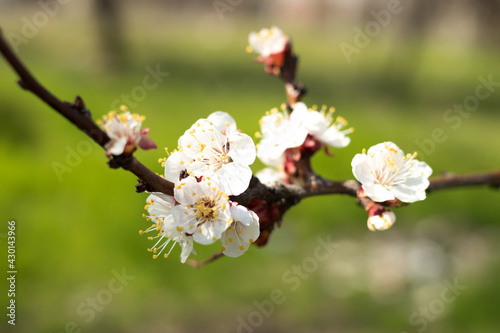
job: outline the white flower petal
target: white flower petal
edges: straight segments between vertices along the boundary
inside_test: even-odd
[[[337,129],[336,127],[332,126],[322,133],[318,135],[317,134],[317,139],[326,144],[333,147],[339,148],[343,148],[349,145],[351,141],[351,138],[346,136],[346,135]]]
[[[213,243],[218,239],[220,239],[221,234],[216,235],[216,230],[212,225],[204,224],[202,225],[197,227],[195,232],[193,235],[194,241],[203,245],[209,245]]]
[[[194,253],[193,244],[193,238],[191,237],[186,236],[185,241],[181,244],[180,244],[182,249],[180,257],[181,257],[181,263],[185,263],[188,257],[191,253]]]
[[[117,156],[122,154],[124,150],[127,143],[127,139],[126,137],[122,137],[115,140],[113,140],[107,143],[106,146],[107,151],[108,155],[113,155]]]
[[[328,125],[326,121],[324,116],[322,116],[319,112],[311,110],[312,111],[308,111],[306,106],[306,110],[304,110],[305,115],[304,116],[304,121],[306,121],[308,133],[312,135],[317,137],[321,136],[324,132],[328,130]],[[294,114],[297,111],[295,107]]]
[[[186,169],[186,166],[189,161],[183,153],[179,152],[175,152],[170,155],[165,163],[165,170],[164,175],[166,179],[172,182],[178,182],[181,171]]]
[[[257,157],[265,164],[269,166],[273,166],[277,167],[282,165],[284,162],[284,151],[289,148],[279,141],[275,141],[267,139],[262,139],[258,146],[257,153]]]
[[[372,184],[370,185],[363,185],[363,188],[367,196],[371,198],[374,201],[378,202],[382,202],[395,199],[395,195],[393,192],[383,185],[379,184]]]
[[[307,133],[314,137],[316,139],[325,144],[338,148],[346,147],[350,142],[350,138],[345,135],[353,130],[352,129],[344,130],[341,129],[348,123],[343,118],[339,117],[335,121],[331,113],[326,112],[326,108],[322,109],[321,112],[312,109],[308,109],[304,103],[300,102],[295,104],[291,117],[291,121],[295,119],[302,123],[307,130]]]
[[[172,208],[172,215],[175,222],[175,229],[179,231],[177,227],[182,228],[180,232],[185,232],[190,234],[193,233],[198,223],[195,214],[185,205],[177,205]]]
[[[230,150],[228,154],[233,161],[237,161],[242,164],[250,165],[254,163],[256,156],[256,148],[254,143],[252,139],[247,135],[243,133],[237,133],[229,137],[228,139],[230,143]]]
[[[245,207],[238,205],[230,207],[230,210],[231,216],[233,220],[241,222],[243,225],[248,226],[252,223],[255,218],[255,213],[249,210]]]
[[[391,191],[394,195],[398,199],[403,202],[412,203],[418,201],[425,200],[426,196],[425,190],[417,190],[414,188],[405,184],[401,184],[403,185],[399,185],[392,187]]]
[[[235,163],[230,163],[223,165],[219,171],[217,171],[216,175],[220,175],[220,182],[221,190],[231,195],[238,195],[244,192],[248,187],[252,176],[252,172],[251,168],[246,165],[242,165]]]
[[[221,235],[222,251],[226,256],[235,257],[242,255],[257,238],[260,234],[260,227],[258,221],[258,216],[253,212],[248,210],[244,207],[238,206],[233,206],[231,209],[231,213],[234,221],[228,229]]]
[[[431,175],[433,171],[431,167],[426,163],[422,161],[414,161],[415,163],[412,168],[416,177],[422,177],[427,178]]]
[[[353,159],[351,163],[353,173],[356,179],[365,186],[373,185],[374,179],[370,172],[366,170],[370,170],[370,166],[368,163],[368,157],[364,154],[356,154]]]
[[[221,132],[229,130],[230,133],[234,133],[238,132],[235,120],[227,113],[222,111],[216,111],[209,115],[207,119],[213,123]]]
[[[283,31],[277,27],[273,26],[271,29],[263,28],[258,33],[254,32],[250,33],[248,40],[250,46],[255,52],[259,53],[263,56],[266,57],[272,54],[282,52],[288,42],[288,37],[284,35]]]
[[[163,215],[164,216],[171,214],[171,209],[175,204],[175,200],[170,196],[160,192],[153,192],[146,200],[148,203],[153,202],[153,204],[148,204],[148,211],[150,215],[154,215],[159,216]]]
[[[205,189],[200,189],[199,183],[195,177],[187,177],[176,184],[174,191],[174,198],[180,203],[184,205],[194,205],[197,201],[199,196],[204,194],[203,191]]]
[[[256,176],[262,184],[269,185],[271,186],[277,184],[283,183],[284,179],[285,179],[285,175],[283,172],[273,168],[266,168],[256,173]]]

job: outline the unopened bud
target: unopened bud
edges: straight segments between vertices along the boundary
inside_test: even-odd
[[[367,224],[368,228],[372,231],[389,229],[395,222],[396,221],[396,217],[394,213],[393,212],[389,210],[385,210],[379,215],[370,216],[368,219]]]

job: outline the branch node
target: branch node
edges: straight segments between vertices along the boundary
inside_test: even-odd
[[[109,167],[113,169],[124,168],[124,169],[128,168],[133,160],[133,156],[131,155],[122,155],[124,154],[117,156],[113,155],[112,158],[106,163],[110,166]]]
[[[80,114],[90,119],[91,119],[91,112],[87,109],[83,100],[80,96],[76,96],[75,101],[72,103],[68,102],[64,102],[62,103],[70,107],[75,110]]]
[[[81,97],[77,95],[73,104],[73,107],[80,113],[85,116],[89,118],[91,118],[91,114],[87,107],[85,105],[82,98]]]
[[[30,89],[24,80],[18,80],[17,82],[20,87],[25,90],[28,90],[29,92]]]
[[[155,192],[155,190],[143,180],[141,179],[137,179],[138,183],[138,184],[135,185],[137,194],[138,193],[149,192]]]

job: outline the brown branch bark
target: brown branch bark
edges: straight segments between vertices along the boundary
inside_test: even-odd
[[[453,174],[451,173],[429,178],[430,184],[426,192],[431,193],[438,190],[460,187],[478,186],[487,185],[496,188],[500,188],[500,170],[493,171],[468,173],[464,174]],[[289,192],[292,197],[300,199],[318,195],[345,194],[356,197],[360,184],[356,180],[338,181],[332,181],[321,177],[317,177],[312,186],[305,186],[301,187],[293,186],[287,186]]]
[[[427,191],[429,193],[438,190],[458,187],[471,186],[488,185],[494,187],[498,189],[500,186],[500,170],[494,170],[496,171],[484,172],[480,172],[465,174],[456,174],[448,173],[443,175],[439,177],[434,177],[430,179],[430,185]]]
[[[60,114],[70,121],[102,147],[110,140],[106,133],[100,129],[98,125],[91,119],[90,114],[85,108],[82,101],[78,96],[74,103],[63,102],[41,85],[27,69],[15,54],[6,42],[0,29],[0,52],[18,75],[20,79],[18,82],[22,88],[28,90],[34,94]],[[134,157],[130,156],[126,163],[120,166],[133,173],[147,184],[151,190],[173,195],[173,186],[174,184],[164,179],[146,167]]]
[[[292,46],[290,42],[285,51],[285,60],[283,65],[280,70],[280,76],[285,84],[285,90],[287,98],[287,102],[290,106],[300,101],[307,91],[303,83],[296,81],[296,76],[298,65],[299,57],[292,52]]]

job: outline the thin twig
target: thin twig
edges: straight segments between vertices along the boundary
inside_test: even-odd
[[[438,190],[451,188],[468,186],[489,185],[496,188],[500,188],[500,170],[497,170],[489,172],[480,172],[465,174],[455,174],[449,173],[439,177],[435,177],[430,179],[430,185],[426,192],[432,192]]]
[[[292,52],[292,46],[290,42],[287,46],[284,52],[285,58],[284,64],[280,71],[280,76],[285,84],[285,90],[288,104],[291,106],[300,101],[307,91],[303,83],[296,81],[296,76],[298,65],[299,59],[297,55]]]
[[[14,53],[6,42],[0,29],[0,52],[18,75],[20,79],[19,83],[23,89],[30,91],[76,126],[94,140],[98,144],[102,147],[111,140],[106,133],[100,129],[98,125],[91,119],[88,112],[81,112],[80,108],[71,103],[63,102],[51,93],[35,79],[20,60]],[[152,190],[168,194],[173,196],[173,188],[174,184],[164,179],[146,167],[133,156],[127,164],[121,167],[133,173],[147,184]],[[78,96],[77,100],[80,104],[81,100]]]
[[[360,185],[357,181],[353,180],[341,181],[333,181],[323,178],[317,177],[314,181],[313,185],[308,189],[302,189],[300,196],[301,198],[305,198],[318,195],[337,194],[346,194],[351,196],[356,197],[359,189]]]
[[[211,257],[207,259],[202,261],[198,261],[193,259],[187,259],[185,263],[197,269],[203,266],[216,260],[225,255],[221,252],[216,252],[218,253],[214,253]]]
[[[439,190],[460,187],[478,186],[487,185],[497,188],[500,188],[500,170],[485,172],[478,172],[462,174],[445,174],[441,176],[433,177],[429,179],[430,185],[425,192],[430,193]],[[314,187],[302,187],[288,186],[289,191],[295,196],[296,194],[300,199],[318,195],[341,194],[345,194],[356,197],[360,185],[356,180],[338,181],[333,181],[318,177]]]
[[[101,130],[90,118],[72,108],[69,103],[64,103],[52,94],[39,83],[30,73],[14,53],[6,42],[1,31],[0,32],[0,51],[11,66],[20,78],[19,83],[21,87],[33,93],[43,101],[74,124],[92,138],[97,143],[102,146],[103,146],[110,140],[106,133]]]

